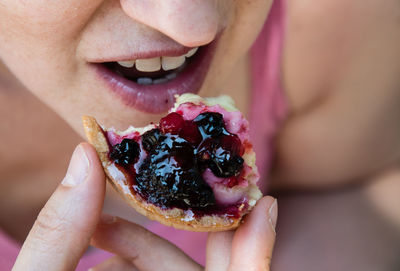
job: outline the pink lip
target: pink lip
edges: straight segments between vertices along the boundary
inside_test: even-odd
[[[163,84],[147,85],[141,85],[127,79],[115,73],[108,69],[103,65],[98,63],[90,63],[90,66],[94,68],[97,74],[106,84],[109,90],[120,98],[124,104],[128,106],[144,112],[155,114],[165,112],[173,106],[175,99],[173,95],[187,93],[198,93],[202,85],[205,78],[215,50],[217,41],[216,40],[206,46],[200,47],[193,59],[184,70],[180,72],[176,78]],[[158,57],[161,54],[157,52]],[[114,58],[112,61],[116,61]]]

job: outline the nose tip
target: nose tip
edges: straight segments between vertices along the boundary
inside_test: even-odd
[[[216,37],[218,30],[218,22],[213,18],[209,16],[205,18],[200,16],[196,14],[197,15],[191,15],[191,18],[183,18],[184,16],[177,18],[181,15],[171,15],[168,17],[175,17],[169,20],[167,19],[162,23],[158,29],[166,35],[183,45],[189,47],[195,47],[207,44],[212,41]]]
[[[214,2],[210,0],[147,0],[120,0],[121,6],[125,13],[133,19],[153,28],[168,36],[184,46],[189,47],[196,47],[207,44],[214,40],[218,32],[219,14]]]

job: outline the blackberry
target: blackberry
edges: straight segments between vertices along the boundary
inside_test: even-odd
[[[182,209],[193,208],[202,208],[215,205],[215,198],[211,189],[202,178],[201,173],[198,169],[196,160],[194,154],[194,149],[190,143],[178,136],[167,135],[151,152],[140,167],[136,179],[137,187],[140,194],[149,202],[162,207],[177,207]]]

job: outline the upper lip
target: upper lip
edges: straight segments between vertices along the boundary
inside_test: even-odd
[[[171,48],[160,48],[152,50],[145,50],[126,53],[110,56],[103,56],[94,58],[90,58],[86,59],[88,62],[93,63],[116,62],[119,61],[126,61],[140,59],[144,59],[165,56],[179,56],[184,55],[194,48],[181,46],[175,48],[169,47]]]

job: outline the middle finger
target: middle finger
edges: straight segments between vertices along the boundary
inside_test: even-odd
[[[190,271],[202,270],[202,267],[196,263],[176,246],[154,234],[140,226],[119,218],[107,217],[103,217],[98,226],[91,242],[93,246],[103,249],[118,255],[130,261],[141,271],[154,270],[177,271],[181,270]]]
[[[115,256],[89,269],[88,271],[107,271],[111,270],[124,271],[139,271],[139,270],[135,268],[133,264],[128,260],[120,257],[121,256]]]

